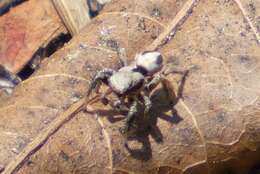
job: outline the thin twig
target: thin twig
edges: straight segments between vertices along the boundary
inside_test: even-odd
[[[183,6],[183,7],[176,15],[164,32],[160,34],[158,38],[150,45],[145,49],[148,50],[155,50],[164,45],[171,39],[179,26],[182,25],[189,15],[191,11],[191,10],[195,5],[198,0],[188,0]]]

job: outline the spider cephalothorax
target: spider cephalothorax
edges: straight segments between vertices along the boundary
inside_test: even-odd
[[[118,101],[114,102],[109,101],[105,96],[109,93],[104,93],[100,98],[103,103],[106,104],[108,103],[114,107],[119,108],[124,104],[126,98],[129,101],[131,101],[129,110],[127,116],[125,128],[124,130],[128,131],[132,123],[137,112],[137,105],[139,101],[145,105],[144,115],[147,116],[149,111],[152,106],[152,103],[150,99],[149,93],[161,82],[169,97],[173,96],[173,88],[170,87],[170,82],[165,78],[166,74],[162,71],[163,65],[163,60],[162,56],[160,52],[154,51],[147,51],[140,54],[136,55],[135,60],[131,65],[125,65],[117,71],[110,69],[104,69],[98,72],[95,76],[91,84],[87,95],[89,95],[94,88],[98,94],[99,92],[99,88],[102,83],[109,86],[109,90],[118,96]],[[90,102],[93,103],[98,100],[94,100]],[[182,72],[172,71],[178,73],[184,73]]]

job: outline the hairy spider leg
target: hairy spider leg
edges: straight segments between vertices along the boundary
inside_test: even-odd
[[[121,68],[125,66],[128,66],[127,58],[125,49],[124,48],[120,48],[117,52],[117,53],[121,66],[120,65]]]
[[[126,133],[129,132],[130,129],[133,123],[135,117],[138,111],[137,106],[138,108],[138,101],[137,97],[132,98],[134,99],[133,102],[132,102],[127,115],[124,130],[123,128],[122,133]]]
[[[108,83],[108,79],[115,71],[112,69],[104,68],[106,69],[104,69],[100,71],[96,74],[91,82],[90,86],[87,92],[87,96],[89,96],[91,94],[92,90],[96,89],[94,90],[96,91],[94,92],[99,93],[99,89],[102,82],[103,83],[107,85]]]
[[[170,72],[166,73],[165,72],[161,73],[155,75],[146,86],[145,89],[149,91],[150,92],[157,87],[159,83],[161,83],[163,87],[163,89],[168,97],[171,103],[173,103],[177,100],[182,97],[181,94],[182,96],[181,92],[183,87],[183,82],[184,82],[187,75],[189,71],[188,70],[184,71],[178,70],[171,70]],[[170,74],[172,73],[179,74],[183,75],[182,76],[181,85],[179,86],[177,96],[176,95],[174,87],[171,82],[165,77]]]
[[[171,69],[170,71],[166,73],[165,71],[164,74],[165,77],[168,76],[168,75],[173,73],[182,75],[181,81],[178,87],[177,96],[176,100],[178,101],[181,97],[182,99],[182,93],[185,81],[186,81],[186,78],[189,72],[189,70],[184,70],[184,71],[179,69],[178,71],[175,67],[175,69]],[[168,82],[165,82],[166,86],[168,83],[168,86],[170,86],[170,84],[171,82],[165,78]],[[172,87],[169,87],[167,88],[169,89]]]
[[[170,101],[170,102],[174,102],[172,101],[175,100],[176,96],[174,88],[171,82],[161,74],[159,73],[160,74],[156,74],[145,87],[145,89],[149,92],[150,92],[154,89],[160,84],[158,83],[161,83],[163,87],[163,89],[166,93],[166,95]]]
[[[174,103],[175,102],[177,98],[174,87],[170,81],[166,78],[163,77],[160,79],[164,90],[166,92],[166,96],[167,96],[170,102],[170,103]]]
[[[129,110],[127,106],[126,107],[125,98],[127,96],[123,96],[119,97],[119,99],[115,101],[110,101],[110,105],[111,107],[116,109],[116,110],[120,112],[127,111]]]
[[[89,99],[89,97],[86,97],[86,103],[85,101],[86,109],[86,111],[87,109],[88,111],[87,106],[95,103],[105,98],[107,98],[105,97],[112,93],[112,91],[109,87],[104,93],[95,95],[94,97]]]
[[[124,98],[125,100],[125,96],[119,97],[119,99],[114,101],[108,100],[109,99],[105,98],[113,92],[111,88],[108,88],[104,93],[100,93],[93,97],[94,98],[88,99],[87,97],[86,102],[86,108],[89,105],[96,103],[96,102],[100,101],[105,105],[109,104],[112,108],[114,108],[119,111],[128,111],[128,109],[125,105]]]
[[[145,105],[144,114],[144,120],[147,120],[149,115],[149,112],[152,106],[152,104],[151,100],[149,96],[149,93],[146,91],[144,91],[144,95],[142,95],[142,97],[144,101],[144,107]]]
[[[101,102],[105,105],[109,104],[110,107],[115,109],[117,111],[121,112],[128,111],[128,109],[124,100],[125,100],[125,96],[121,96],[119,97],[118,95],[118,99],[114,100],[110,100],[106,98],[106,96],[101,97],[103,96],[99,97],[101,98]]]
[[[178,74],[183,75],[187,74],[189,70],[184,70],[181,68],[180,68],[173,66],[171,67],[167,66],[169,67],[166,66],[162,72],[162,73],[164,76],[168,76],[170,74]]]

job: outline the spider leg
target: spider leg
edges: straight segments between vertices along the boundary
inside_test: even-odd
[[[162,75],[161,74],[157,74],[149,81],[148,82],[145,86],[145,90],[150,92],[157,87],[157,86],[161,81]]]
[[[98,92],[99,94],[99,90],[101,83],[102,82],[106,84],[108,79],[114,72],[114,70],[112,69],[106,69],[108,68],[104,69],[100,71],[96,74],[91,82],[90,86],[87,92],[87,95],[88,97],[95,88],[97,94]]]
[[[127,58],[125,48],[120,48],[117,52],[121,66],[122,67],[127,66],[128,65],[127,60]]]
[[[187,75],[188,75],[189,71],[190,70],[186,70],[183,74],[180,84],[178,88],[177,99],[183,98],[182,93],[183,95],[183,90]]]
[[[112,100],[110,100],[105,97],[101,99],[102,103],[105,105],[109,104],[112,109],[113,107],[116,111],[120,112],[124,112],[129,110],[128,109],[125,103],[124,98],[125,97],[120,97],[116,100],[110,101]]]
[[[145,92],[145,94],[143,96],[144,103],[145,107],[144,112],[144,119],[147,120],[148,118],[149,112],[152,106],[152,103],[150,98],[147,92]]]
[[[176,96],[174,87],[171,82],[172,81],[170,81],[166,78],[162,77],[164,78],[161,78],[161,82],[164,90],[166,92],[166,96],[167,96],[171,104],[172,102],[172,104],[176,103],[177,99],[177,96]]]
[[[164,88],[167,93],[172,104],[176,104],[177,103],[179,99],[183,98],[182,93],[183,95],[183,90],[187,75],[188,75],[189,71],[190,70],[187,70],[183,71],[172,71],[172,73],[180,73],[182,76],[180,83],[181,84],[178,84],[177,94],[176,96],[174,88],[171,82],[165,77],[162,78],[162,83]]]
[[[145,89],[149,92],[151,92],[153,89],[157,87],[159,83],[162,83],[163,89],[166,93],[166,95],[169,99],[172,104],[176,99],[176,95],[174,91],[175,91],[173,86],[171,82],[161,74],[156,74],[158,75],[155,75],[153,79],[145,86]]]
[[[162,83],[163,88],[171,103],[174,104],[181,98],[182,98],[182,95],[184,84],[186,80],[186,78],[189,72],[189,70],[184,70],[186,71],[180,70],[173,69],[173,70],[166,72],[160,73],[154,76],[155,77],[151,80],[149,82],[144,88],[150,92],[160,83]],[[171,73],[175,73],[183,75],[182,76],[181,82],[178,87],[178,90],[177,95],[176,95],[174,87],[171,82],[165,77]]]
[[[135,117],[138,111],[137,109],[138,105],[138,103],[137,98],[134,98],[134,100],[131,105],[129,109],[129,111],[126,118],[126,121],[124,129],[123,128],[122,133],[127,133],[130,129],[133,123]]]
[[[120,98],[112,103],[114,104],[110,106],[116,109],[116,110],[121,112],[128,111],[129,110],[127,106],[126,105],[125,101],[125,97],[118,97]]]
[[[163,71],[163,73],[162,71],[163,75],[167,76],[167,75],[172,74],[175,73],[173,74],[178,74],[183,75],[187,73],[188,71],[189,70],[184,70],[180,68],[173,66],[169,67],[166,67]]]
[[[110,88],[106,90],[105,93],[99,94],[95,96],[94,97],[89,99],[90,98],[86,97],[86,103],[85,101],[86,109],[87,111],[88,109],[87,108],[88,106],[97,102],[105,98],[107,98],[105,97],[112,93],[112,90]]]

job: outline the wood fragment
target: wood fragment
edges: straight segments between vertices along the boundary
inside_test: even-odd
[[[89,9],[87,5],[86,0],[80,0],[76,1],[72,0],[52,0],[53,3],[56,9],[63,21],[65,25],[71,34],[74,35],[78,33],[90,20],[90,19],[89,12],[88,14]]]
[[[13,8],[7,13],[1,17],[0,24],[0,36],[1,40],[0,45],[0,63],[7,68],[10,72],[15,73],[19,72],[27,63],[33,56],[36,51],[41,47],[49,43],[49,41],[63,33],[67,33],[66,29],[63,24],[53,6],[50,0],[39,1],[37,0],[32,0],[24,2],[20,5]]]
[[[188,0],[184,5],[182,9],[179,11],[174,19],[170,24],[168,28],[146,49],[149,50],[153,50],[157,49],[167,43],[173,36],[176,31],[177,27],[182,24],[181,23],[185,21],[185,17],[186,19],[190,13],[189,12],[194,6],[196,4],[197,0]]]

